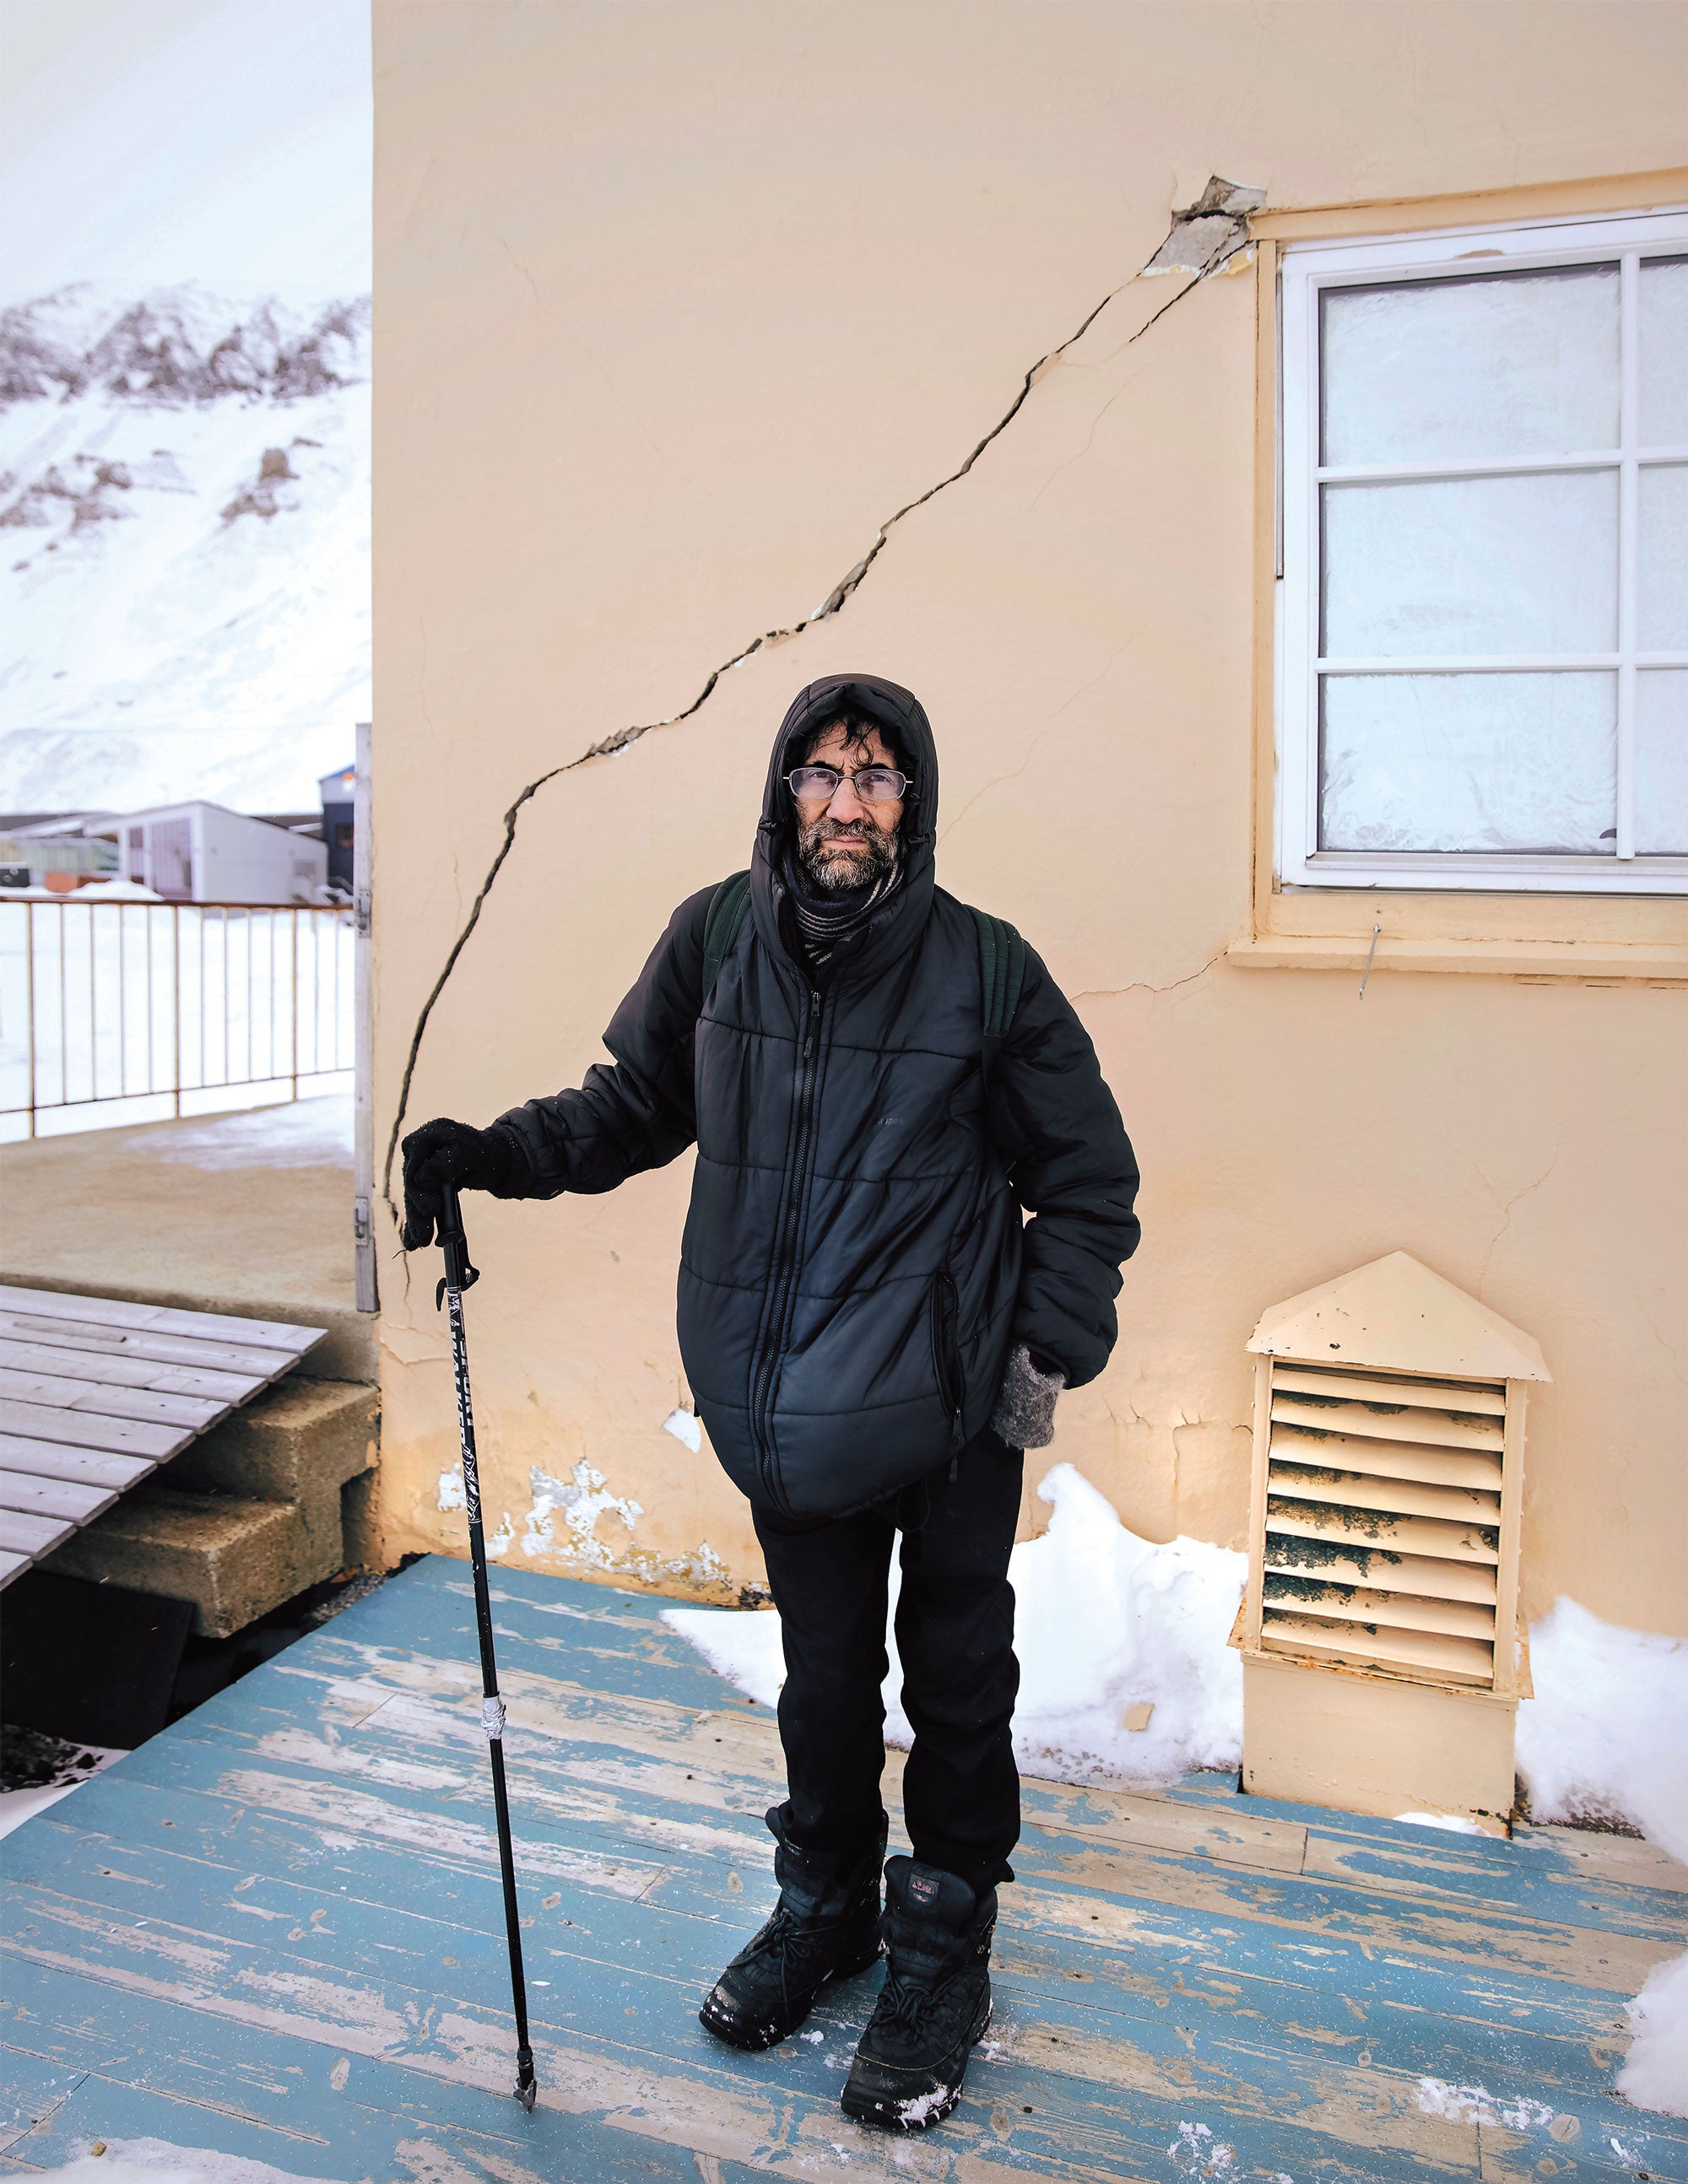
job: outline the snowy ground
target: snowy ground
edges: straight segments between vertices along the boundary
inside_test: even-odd
[[[192,1126],[176,1125],[166,1136],[149,1132],[133,1135],[132,1143],[161,1162],[211,1172],[269,1167],[352,1166],[354,1102],[350,1090],[211,1117]]]
[[[228,2155],[216,2149],[183,2148],[164,2141],[145,2138],[112,2142],[49,2172],[64,2184],[333,2184],[333,2180],[308,2176],[294,2170],[281,2170],[267,2163]]]
[[[1688,1864],[1688,1643],[1605,1624],[1567,1597],[1530,1630],[1531,1669],[1536,1696],[1518,1710],[1518,1758],[1536,1820],[1607,1819],[1629,1825]],[[1618,2087],[1635,2105],[1688,2117],[1688,1954],[1657,1969],[1628,2009],[1635,2039]]]

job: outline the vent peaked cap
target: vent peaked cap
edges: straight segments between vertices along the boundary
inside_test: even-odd
[[[1251,1351],[1277,1357],[1461,1379],[1552,1380],[1541,1351],[1533,1338],[1404,1251],[1397,1251],[1266,1310],[1245,1346]]]

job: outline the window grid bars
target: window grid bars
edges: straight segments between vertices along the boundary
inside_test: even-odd
[[[1523,457],[1470,458],[1387,465],[1318,465],[1316,475],[1318,483],[1414,482],[1535,474],[1589,469],[1616,470],[1624,457],[1622,443],[1607,448]],[[1651,465],[1688,461],[1688,443],[1648,448],[1645,460]]]
[[[1635,855],[1635,738],[1637,694],[1635,655],[1639,585],[1639,465],[1636,454],[1639,430],[1639,256],[1626,250],[1620,258],[1620,447],[1618,602],[1618,629],[1616,855],[1619,861],[1632,861]]]
[[[1314,860],[1334,883],[1365,885],[1368,869],[1385,884],[1515,885],[1529,878],[1579,889],[1617,878],[1613,866],[1651,873],[1674,892],[1688,861],[1678,856],[1637,856],[1635,847],[1635,731],[1640,668],[1688,666],[1688,651],[1638,651],[1640,470],[1688,459],[1688,451],[1672,443],[1640,449],[1640,269],[1645,259],[1684,255],[1679,217],[1646,220],[1645,239],[1627,246],[1594,237],[1594,224],[1558,248],[1507,248],[1492,270],[1518,272],[1575,265],[1616,264],[1619,270],[1619,446],[1553,456],[1454,460],[1404,465],[1323,465],[1321,296],[1328,287],[1445,279],[1463,269],[1451,236],[1397,238],[1372,263],[1318,270],[1286,257],[1281,275],[1300,310],[1279,309],[1280,344],[1301,350],[1299,374],[1283,358],[1280,460],[1286,477],[1301,472],[1295,488],[1280,495],[1283,584],[1298,573],[1303,597],[1281,618],[1279,875],[1292,884],[1316,880]],[[1606,859],[1486,851],[1332,852],[1320,848],[1323,681],[1327,676],[1378,673],[1574,671],[1579,668],[1617,671],[1616,856]],[[1330,660],[1322,655],[1323,577],[1323,487],[1328,483],[1495,476],[1614,468],[1619,479],[1617,652],[1602,655],[1423,656]],[[1299,816],[1301,843],[1288,831]],[[1451,255],[1432,257],[1440,239]]]

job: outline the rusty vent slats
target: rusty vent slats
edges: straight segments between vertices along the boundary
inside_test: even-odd
[[[1493,1643],[1488,1641],[1377,1625],[1348,1625],[1306,1616],[1273,1617],[1262,1631],[1262,1642],[1271,1650],[1339,1661],[1354,1666],[1416,1669],[1438,1680],[1488,1685],[1493,1678]]]
[[[1401,1442],[1418,1442],[1451,1448],[1501,1451],[1503,1437],[1502,1421],[1485,1417],[1456,1417],[1445,1412],[1402,1405],[1388,1406],[1274,1393],[1272,1418],[1309,1430]]]
[[[1495,1567],[1383,1552],[1372,1548],[1334,1546],[1322,1539],[1279,1533],[1267,1537],[1264,1564],[1266,1573],[1318,1579],[1334,1584],[1375,1588],[1386,1585],[1392,1596],[1465,1602],[1493,1607],[1497,1596]]]
[[[1323,1503],[1334,1502],[1350,1510],[1364,1509],[1432,1518],[1451,1523],[1490,1526],[1498,1525],[1500,1504],[1497,1479],[1495,1491],[1485,1492],[1460,1486],[1418,1483],[1396,1478],[1377,1478],[1361,1472],[1303,1462],[1273,1461],[1269,1475],[1269,1492]]]
[[[1505,1417],[1505,1396],[1495,1387],[1483,1384],[1420,1379],[1393,1378],[1354,1371],[1279,1363],[1273,1368],[1273,1391],[1329,1396],[1334,1399],[1446,1408],[1451,1411]]]
[[[1492,1687],[1501,1563],[1507,1398],[1504,1387],[1273,1360],[1264,1406],[1266,1499],[1256,1591],[1259,1645],[1275,1653],[1424,1680]]]
[[[1492,1641],[1493,1608],[1480,1603],[1437,1598],[1417,1598],[1393,1592],[1272,1573],[1266,1576],[1264,1598],[1269,1618],[1278,1614],[1329,1618],[1344,1623],[1391,1625],[1401,1629],[1433,1631]]]
[[[1280,1424],[1273,1408],[1273,1458],[1329,1468],[1361,1471],[1384,1478],[1470,1488],[1498,1494],[1502,1477],[1500,1452],[1442,1449],[1396,1441],[1356,1440],[1339,1435],[1313,1435],[1295,1425]]]
[[[1442,1524],[1428,1519],[1361,1509],[1348,1510],[1329,1502],[1315,1503],[1270,1495],[1267,1512],[1267,1535],[1283,1534],[1329,1541],[1334,1545],[1388,1548],[1398,1552],[1466,1562],[1498,1563],[1498,1543],[1490,1527]]]

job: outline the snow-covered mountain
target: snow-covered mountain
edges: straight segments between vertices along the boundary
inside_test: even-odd
[[[0,811],[128,807],[200,796],[249,810],[310,809],[317,776],[346,761],[370,699],[368,303],[360,298],[301,312],[272,298],[214,298],[190,284],[124,300],[84,284],[0,313]]]

